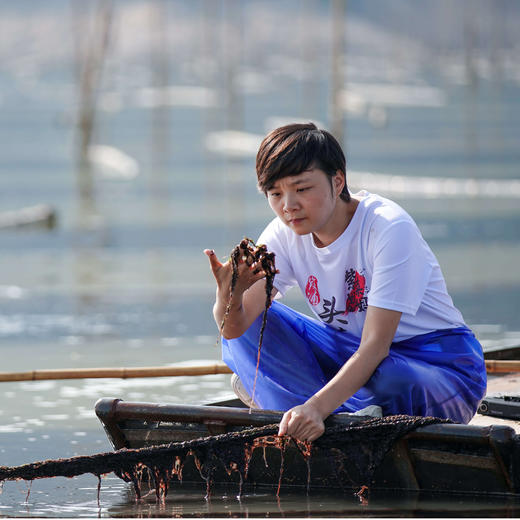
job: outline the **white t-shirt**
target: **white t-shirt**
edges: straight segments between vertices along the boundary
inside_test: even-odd
[[[340,330],[348,331],[360,339],[368,305],[403,312],[394,341],[399,341],[432,331],[464,326],[463,316],[454,306],[437,261],[412,218],[398,204],[377,195],[362,191],[355,195],[361,199],[352,219],[343,233],[330,246],[319,248],[315,245],[312,234],[298,235],[276,217],[262,233],[258,241],[276,254],[275,261],[278,273],[273,284],[282,296],[290,287],[299,286],[314,314],[324,322]]]

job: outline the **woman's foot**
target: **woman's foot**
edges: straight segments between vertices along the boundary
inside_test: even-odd
[[[257,404],[252,401],[251,397],[243,385],[238,375],[234,373],[231,377],[231,386],[234,392],[239,399],[247,406],[251,408],[259,408]]]

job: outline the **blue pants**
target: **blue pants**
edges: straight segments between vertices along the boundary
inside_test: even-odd
[[[468,327],[441,330],[392,343],[389,356],[382,361],[366,384],[334,412],[354,412],[370,405],[380,405],[384,415],[400,414],[448,418],[456,422],[467,423],[473,417],[486,390],[486,373],[482,347]],[[254,399],[261,408],[284,411],[303,403],[327,383],[358,348],[360,339],[348,333],[339,331],[323,323],[301,314],[278,302],[273,302],[269,310],[264,335]],[[240,338],[229,340],[222,339],[223,360],[240,378],[246,390],[252,395],[257,361],[258,340],[262,319],[262,314]]]

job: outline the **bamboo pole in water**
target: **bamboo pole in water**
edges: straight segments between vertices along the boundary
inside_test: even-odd
[[[54,369],[42,370],[36,370],[25,372],[0,372],[0,382],[28,381],[45,380],[78,379],[89,378],[124,378],[161,377],[190,376],[196,376],[216,374],[227,374],[232,372],[223,362],[214,362],[216,363],[201,365],[153,367],[103,368]]]
[[[165,377],[188,376],[197,376],[217,374],[229,374],[233,372],[222,362],[216,362],[212,364],[160,367],[94,368],[60,369],[36,370],[24,372],[0,372],[0,382],[76,379],[91,378],[124,378]],[[520,360],[485,360],[487,373],[505,373],[520,372]]]

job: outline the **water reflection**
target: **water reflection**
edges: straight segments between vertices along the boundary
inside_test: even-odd
[[[277,499],[272,490],[259,490],[237,497],[234,489],[216,489],[210,499],[205,500],[203,487],[196,488],[183,485],[173,487],[164,504],[157,503],[154,496],[149,496],[136,503],[133,493],[128,487],[121,495],[122,500],[114,503],[105,510],[107,514],[114,517],[133,516],[141,518],[152,517],[274,517],[366,517],[419,517],[423,516],[448,517],[507,517],[516,516],[520,511],[520,500],[514,497],[435,494],[412,492],[406,493],[390,491],[372,491],[367,501],[362,503],[353,491],[352,494],[314,490],[307,494],[284,490]]]

